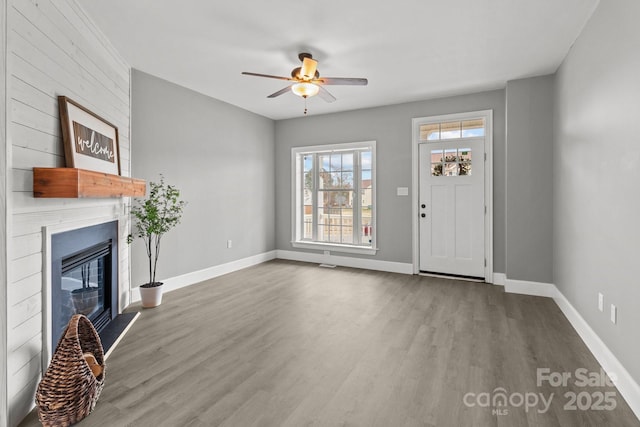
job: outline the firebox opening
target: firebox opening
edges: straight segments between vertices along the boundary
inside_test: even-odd
[[[50,348],[54,351],[70,318],[77,313],[86,315],[100,334],[118,314],[118,222],[114,221],[55,234],[51,237],[51,335]]]

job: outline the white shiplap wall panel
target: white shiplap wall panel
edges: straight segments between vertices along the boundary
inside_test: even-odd
[[[32,191],[33,179],[33,174],[31,170],[12,169],[11,173],[12,181],[12,186],[14,191],[27,192]]]
[[[9,278],[7,286],[7,314],[9,318],[6,344],[8,355],[6,386],[9,393],[2,402],[8,406],[8,418],[4,420],[10,426],[16,425],[32,407],[35,389],[41,373],[43,302],[42,298],[43,274],[43,227],[86,224],[118,218],[120,222],[118,259],[121,294],[128,299],[129,283],[129,249],[125,241],[129,230],[127,199],[36,199],[32,197],[33,167],[60,167],[65,166],[57,99],[59,95],[66,95],[118,127],[122,175],[129,175],[130,141],[130,68],[74,0],[7,0],[7,99],[3,104],[8,110],[7,132],[8,136],[9,169],[5,176],[11,179],[8,195],[11,229]]]
[[[60,224],[68,222],[76,218],[88,221],[102,219],[106,221],[120,213],[121,206],[104,205],[83,208],[80,207],[70,212],[64,209],[58,210],[46,210],[27,212],[12,216],[12,221],[11,235],[15,237],[42,231],[42,226],[35,221],[43,221],[43,224],[50,225]],[[90,199],[80,199],[77,201],[86,201]]]
[[[39,348],[42,341],[42,335],[38,334],[24,344],[19,348],[14,350],[9,356],[8,363],[12,372],[17,372],[30,362],[35,357],[40,357],[40,352]]]
[[[36,294],[23,300],[17,301],[14,305],[9,307],[8,314],[8,324],[9,328],[14,328],[18,326],[22,323],[28,320],[42,311],[42,298],[40,294]]]
[[[7,375],[9,370],[8,365],[8,334],[7,319],[8,281],[8,261],[10,257],[7,249],[10,242],[8,224],[10,216],[9,207],[6,203],[9,186],[8,182],[10,166],[11,147],[8,141],[6,103],[6,69],[7,43],[6,39],[7,21],[6,16],[7,0],[0,0],[0,75],[2,79],[0,83],[0,427],[5,427],[8,423],[8,392]]]
[[[123,89],[127,83],[127,72],[120,73],[107,63],[108,59],[101,56],[88,57],[87,52],[93,49],[87,40],[70,40],[75,35],[82,33],[72,25],[62,26],[57,25],[56,18],[65,19],[58,11],[59,2],[54,3],[44,0],[35,4],[29,1],[15,2],[9,12],[9,18],[16,23],[12,29],[15,33],[19,34],[37,48],[47,53],[49,57],[61,67],[65,68],[70,75],[83,75],[92,86],[108,92],[121,99],[120,105],[124,107],[127,105],[127,91]],[[64,56],[71,58],[78,66],[72,69]],[[85,31],[83,37],[90,35]]]
[[[40,294],[42,290],[42,283],[43,281],[41,272],[37,272],[36,274],[27,277],[17,282],[9,284],[8,289],[8,300],[13,301],[17,303],[22,301],[37,294]]]
[[[49,132],[54,129],[53,135],[57,137],[61,137],[61,132],[58,128],[60,123],[58,117],[52,116],[18,100],[12,99],[10,102],[10,112],[13,123],[17,124],[42,132]]]
[[[15,76],[9,76],[9,85],[11,93],[13,99],[17,100],[57,119],[59,118],[59,112],[57,103],[55,98],[44,92],[32,86]]]
[[[64,156],[64,150],[59,137],[47,132],[43,132],[21,125],[14,123],[10,123],[10,131],[12,135],[15,147],[25,148],[60,156]]]
[[[18,146],[13,146],[13,166],[16,168],[26,170],[30,170],[34,167],[64,167],[64,154],[59,155],[51,153]],[[11,126],[10,129],[14,127],[15,126]]]
[[[21,324],[13,328],[9,329],[7,347],[10,355],[15,350],[19,348],[34,337],[42,332],[42,316],[40,312],[38,314],[21,323]],[[13,375],[10,371],[9,376]]]
[[[85,44],[84,40],[71,42],[69,38],[75,30],[63,27],[56,27],[51,21],[56,17],[46,17],[43,13],[58,11],[47,2],[42,2],[36,7],[33,3],[24,2],[13,8],[11,18],[15,20],[17,27],[21,28],[20,34],[32,43],[54,53],[53,58],[64,56],[75,57],[74,62],[80,65],[80,69],[68,69],[71,74],[83,73],[89,79],[94,79],[93,85],[101,87],[122,99],[121,106],[126,107],[128,101],[127,94],[122,88],[126,86],[127,80],[127,74],[119,74],[105,64],[105,68],[101,68],[82,51]],[[36,31],[28,31],[33,28]],[[57,61],[61,64],[65,61]]]
[[[59,46],[59,40],[64,40],[67,36],[61,32],[54,34],[43,33],[44,28],[38,28],[15,8],[10,10],[9,18],[17,23],[9,34],[10,43],[15,47],[21,57],[34,65],[46,65],[52,68],[48,71],[56,80],[70,88],[78,85],[69,84],[72,77],[83,83],[82,88],[88,95],[101,92],[110,97],[115,106],[125,115],[128,101],[127,93],[120,89],[113,90],[114,85],[104,84],[108,81],[103,72],[95,67],[94,63],[87,58],[82,50],[76,47],[71,53],[67,52]],[[49,2],[43,0],[33,14],[40,14]],[[30,2],[20,2],[22,11],[28,9]],[[41,18],[38,23],[45,25],[50,21]],[[94,68],[89,71],[85,68]],[[59,37],[54,39],[50,37]],[[46,8],[50,10],[56,9]]]
[[[107,210],[115,217],[123,212],[122,206],[108,199],[103,199],[101,204],[92,205],[96,199],[34,199],[30,191],[26,193],[15,191],[10,195],[14,205],[14,221],[22,221],[17,215],[38,212],[46,216],[50,214],[55,215],[59,219],[54,220],[54,224],[59,224],[89,218],[102,218]],[[81,215],[81,211],[86,212],[86,217]]]
[[[10,396],[17,396],[27,385],[38,382],[40,376],[37,359],[39,354],[37,354],[25,364],[19,368],[13,367],[13,369],[17,369],[8,377],[9,393]]]
[[[62,49],[85,69],[101,80],[98,82],[113,92],[121,92],[124,101],[128,102],[128,92],[124,90],[129,81],[128,65],[122,60],[102,34],[95,30],[95,27],[81,9],[72,5],[47,0],[36,2],[24,2],[14,5],[15,10],[37,26],[40,31],[48,37],[55,40],[55,44]],[[69,13],[80,18],[73,21],[68,21],[69,26],[61,26],[57,24],[66,20]],[[106,54],[97,57],[91,54],[95,51],[96,46],[100,46]],[[119,67],[113,64],[113,60],[120,61]],[[82,35],[81,39],[76,38],[78,34]]]
[[[34,233],[17,237],[13,239],[12,243],[13,243],[12,247],[11,260],[16,260],[25,256],[41,252],[42,248],[42,237],[41,233]]]
[[[14,283],[41,271],[42,267],[42,257],[40,252],[38,252],[12,261],[12,267],[9,276],[9,283]]]

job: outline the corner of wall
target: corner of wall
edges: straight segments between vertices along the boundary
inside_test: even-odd
[[[8,257],[7,220],[8,216],[7,203],[8,185],[7,187],[9,164],[10,159],[7,141],[7,129],[6,125],[7,113],[6,91],[7,79],[6,65],[7,45],[6,30],[7,4],[6,0],[0,0],[0,68],[3,78],[0,82],[0,152],[4,158],[0,163],[0,427],[4,427],[8,424],[7,413],[8,402],[7,359],[7,307],[8,275],[7,271]]]

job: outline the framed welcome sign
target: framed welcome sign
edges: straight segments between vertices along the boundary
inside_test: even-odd
[[[120,176],[120,164],[118,134],[117,127],[65,96],[58,96],[66,163],[66,167],[92,170]]]

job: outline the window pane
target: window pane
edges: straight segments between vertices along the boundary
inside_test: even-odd
[[[462,138],[473,137],[480,137],[484,136],[485,131],[484,126],[484,119],[477,119],[473,120],[462,121]]]
[[[341,235],[340,227],[338,226],[333,226],[333,224],[330,228],[328,241],[332,243],[341,243],[341,238],[340,233]]]
[[[368,209],[370,211],[372,207],[372,191],[371,187],[367,187],[369,188],[363,188],[361,191],[361,206],[364,213],[364,209]],[[370,217],[370,212],[369,215]]]
[[[365,152],[361,152],[361,169],[364,170],[371,170],[372,166],[372,155],[371,151],[363,151]]]
[[[313,206],[309,204],[305,204],[303,207],[303,239],[308,239],[308,240],[312,239],[313,210]]]
[[[313,173],[311,172],[304,172],[304,185],[305,191],[311,191],[313,188]]]
[[[372,178],[371,180],[372,175],[372,171],[370,170],[363,170],[361,174],[361,184],[362,188],[368,188],[372,186]]]
[[[463,176],[463,175],[467,176],[472,174],[472,165],[473,164],[464,162],[465,163],[461,163],[460,162],[458,172],[459,170],[459,175]]]
[[[431,166],[431,175],[434,176],[442,176],[443,168],[443,167],[442,163],[433,163]]]
[[[457,176],[458,168],[458,167],[457,163],[445,163],[444,170],[444,175],[447,176]]]
[[[332,172],[331,175],[331,188],[342,188],[342,180],[341,173],[339,172]]]
[[[457,149],[448,149],[444,150],[445,157],[444,160],[446,162],[453,162],[457,161]]]
[[[335,192],[335,206],[340,207],[351,206],[351,192],[343,191],[339,191],[341,192]]]
[[[469,148],[460,148],[462,149],[458,149],[458,154],[460,161],[469,162],[471,161],[471,149]]]
[[[313,164],[313,155],[304,155],[303,158],[303,169],[305,172],[310,171],[312,170]]]
[[[321,225],[319,224],[317,228],[318,232],[317,239],[317,241],[327,241],[328,237],[327,232],[327,228],[325,225]]]
[[[347,154],[342,154],[342,170],[345,171],[353,171],[354,155],[354,153],[345,153]]]
[[[332,180],[331,173],[327,172],[323,172],[319,174],[319,180],[318,184],[320,189],[325,189],[332,188]]]
[[[319,158],[319,162],[320,172],[329,172],[330,170],[330,155],[320,155]]]
[[[347,244],[353,244],[353,228],[350,226],[343,226],[342,229],[342,242],[340,243]]]
[[[441,149],[437,150],[431,150],[431,162],[433,163],[442,162],[443,160],[443,150]]]
[[[339,154],[334,154],[332,155],[331,156],[331,171],[339,171],[343,168],[341,168],[342,160],[342,156]]]
[[[441,123],[441,132],[440,139],[456,139],[461,137],[461,122],[457,121],[458,122],[451,122]]]
[[[348,172],[344,173],[343,171],[341,180],[342,182],[342,188],[349,189],[355,188],[354,187],[353,178],[353,174],[352,172]]]
[[[440,124],[436,123],[437,124],[428,124],[420,126],[420,140],[423,141],[440,140]]]
[[[371,244],[372,240],[371,241],[373,234],[373,227],[370,222],[364,223],[363,221],[363,224],[360,236],[360,242],[363,244]]]

